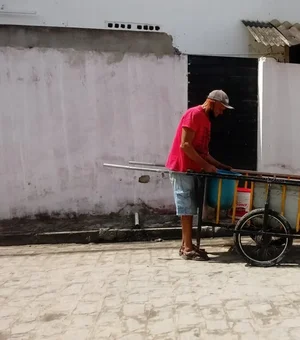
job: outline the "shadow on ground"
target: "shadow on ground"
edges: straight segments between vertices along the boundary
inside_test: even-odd
[[[246,261],[235,249],[231,247],[228,251],[224,252],[225,251],[218,251],[214,252],[214,251],[208,252],[211,256],[211,258],[210,262],[217,263],[244,263],[248,265]],[[293,247],[285,256],[283,260],[277,267],[297,267],[297,269],[300,265],[300,245],[296,245],[298,246],[293,246]]]

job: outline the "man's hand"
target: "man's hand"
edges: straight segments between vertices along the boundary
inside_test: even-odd
[[[206,156],[206,161],[211,164],[213,165],[217,168],[221,170],[226,170],[231,171],[232,169],[232,167],[224,164],[220,162],[215,159],[209,154],[207,158]]]
[[[212,173],[216,173],[217,171],[216,167],[208,163],[207,164],[206,166],[205,164],[204,170],[205,172]]]
[[[226,170],[231,171],[232,169],[232,167],[231,166],[220,163],[218,166],[218,168],[222,170]]]

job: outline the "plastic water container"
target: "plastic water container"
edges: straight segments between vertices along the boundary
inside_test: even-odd
[[[245,188],[238,188],[237,193],[237,200],[236,213],[236,217],[241,217],[245,215],[245,214],[249,212],[250,208],[251,189]]]
[[[219,180],[222,180],[222,190],[220,208],[222,210],[227,210],[231,209],[233,204],[235,191],[235,180],[225,179],[213,178],[209,178],[207,182],[207,189],[206,193],[207,203],[209,207],[215,208],[217,207],[218,199],[218,194]],[[229,171],[223,170],[218,170],[216,174],[225,175],[233,175],[238,176],[242,174]]]

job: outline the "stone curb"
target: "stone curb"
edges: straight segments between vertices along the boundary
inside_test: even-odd
[[[120,229],[102,228],[93,230],[85,231],[54,232],[52,233],[26,234],[4,234],[0,235],[0,246],[11,246],[37,244],[51,244],[74,243],[80,244],[97,243],[134,242],[161,240],[176,240],[181,239],[181,227],[175,227],[173,228],[158,228],[136,229]],[[205,238],[218,237],[227,237],[232,236],[232,232],[224,229],[218,228],[215,229],[215,233],[213,236],[212,228],[208,227],[203,227],[202,230],[201,237]],[[193,228],[193,237],[196,237],[197,228]]]

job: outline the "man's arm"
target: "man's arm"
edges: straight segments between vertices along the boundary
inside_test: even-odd
[[[233,167],[223,164],[215,159],[209,154],[206,158],[206,161],[211,164],[215,166],[216,168],[226,170],[231,170],[232,168]]]
[[[195,136],[195,132],[189,128],[183,127],[182,129],[181,144],[181,148],[188,157],[196,163],[203,167],[203,169],[207,172],[216,172],[216,167],[212,164],[209,162],[205,160],[197,153],[192,144],[193,141]]]

